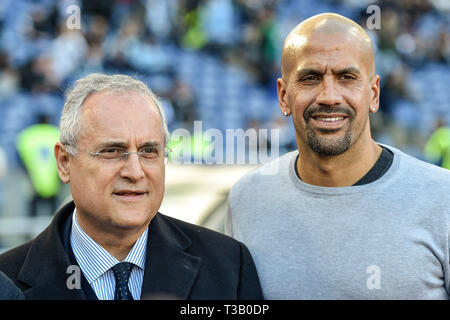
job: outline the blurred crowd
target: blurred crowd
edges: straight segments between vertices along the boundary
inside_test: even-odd
[[[421,118],[426,125],[422,133],[417,123],[411,123],[411,118],[420,117],[421,109],[425,107],[425,100],[429,99],[426,89],[429,85],[429,77],[420,77],[422,73],[433,73],[436,77],[431,81],[441,82],[447,86],[450,84],[450,6],[448,2],[444,8],[437,5],[446,3],[439,1],[407,0],[409,1],[385,0],[374,2],[381,8],[381,28],[375,31],[374,37],[377,51],[377,72],[381,74],[381,109],[383,117],[383,126],[390,125],[402,126],[411,137],[416,133],[424,134],[424,138],[429,135],[441,118],[445,118],[445,123],[450,124],[450,106],[444,98],[435,102],[443,105],[439,107],[432,107],[429,114],[429,119]],[[362,24],[367,13],[362,10],[360,22]],[[404,104],[410,107],[403,108]]]
[[[189,84],[176,79],[177,61],[171,61],[166,53],[167,47],[174,46],[189,50],[200,50],[219,57],[226,63],[236,64],[249,72],[260,85],[265,86],[273,93],[274,80],[279,74],[279,57],[283,38],[292,25],[321,9],[338,12],[342,10],[364,26],[369,15],[366,11],[367,5],[376,4],[381,10],[381,29],[371,30],[377,47],[377,60],[378,72],[382,73],[383,97],[382,109],[391,120],[397,99],[416,99],[408,81],[412,71],[423,67],[432,62],[442,64],[447,72],[450,58],[449,5],[444,7],[446,1],[416,0],[387,0],[376,2],[341,0],[319,1],[306,5],[308,1],[276,0],[100,0],[93,1],[19,0],[3,0],[0,5],[0,99],[20,93],[46,93],[60,95],[62,90],[81,73],[98,71],[105,72],[132,72],[143,75],[161,73],[173,76],[173,85],[160,94],[167,97],[173,106],[175,117],[188,121],[200,117],[195,112],[195,93],[189,89]],[[67,29],[67,19],[70,14],[66,9],[71,5],[76,5],[80,10],[80,29]]]
[[[192,50],[202,50],[221,57],[225,62],[238,64],[253,74],[260,84],[271,85],[279,72],[279,55],[287,21],[280,18],[281,9],[291,6],[294,1],[282,0],[105,0],[90,1],[20,0],[4,0],[0,5],[0,71],[0,93],[2,97],[22,91],[29,92],[57,92],[79,71],[134,71],[141,74],[164,72],[169,74],[176,66],[176,62],[168,60],[164,50],[164,45],[173,45]],[[449,7],[438,7],[433,3],[446,3],[442,1],[416,0],[387,0],[376,2],[333,0],[321,2],[328,5],[330,10],[344,8],[365,27],[368,14],[365,10],[369,4],[377,4],[381,10],[381,29],[373,31],[382,68],[386,68],[384,84],[387,89],[385,110],[391,113],[389,101],[397,95],[404,96],[408,94],[404,83],[411,68],[419,68],[430,62],[448,64],[450,57]],[[73,3],[81,9],[81,29],[67,29],[68,8]],[[301,8],[304,1],[297,1],[299,10],[292,10],[289,15],[301,18],[307,16]]]
[[[374,135],[380,141],[410,148],[411,153],[419,157],[426,137],[431,134],[436,118],[440,118],[447,126],[450,122],[449,102],[450,68],[450,6],[448,1],[428,0],[386,0],[375,2],[347,0],[97,0],[1,0],[0,5],[0,131],[3,137],[16,135],[23,129],[33,124],[42,113],[47,113],[50,122],[57,125],[65,89],[81,76],[91,72],[126,73],[145,78],[163,76],[167,81],[162,85],[150,85],[163,100],[169,120],[169,128],[189,127],[194,120],[201,120],[204,115],[199,106],[199,93],[194,84],[179,76],[179,65],[174,50],[197,52],[216,57],[222,64],[235,66],[247,73],[255,85],[273,98],[276,94],[275,80],[280,74],[280,57],[282,42],[288,31],[303,19],[315,14],[328,11],[344,14],[366,27],[367,18],[372,14],[365,11],[369,5],[375,4],[380,8],[381,18],[380,29],[368,30],[375,44],[377,71],[382,77],[381,113],[373,120]],[[249,127],[282,128],[281,147],[286,151],[295,147],[294,133],[287,129],[290,125],[277,114],[265,120],[248,118],[245,123]],[[16,105],[25,104],[25,110],[18,114],[23,117],[14,127],[6,116],[13,113]],[[12,160],[11,143],[7,138],[0,138],[0,146],[8,156],[1,158]],[[72,28],[67,22],[69,17],[76,18],[77,12],[67,8],[79,8],[80,28]]]

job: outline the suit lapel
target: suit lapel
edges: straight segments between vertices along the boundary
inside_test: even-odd
[[[146,259],[142,291],[141,296],[142,299],[187,299],[196,278],[201,262],[201,258],[192,255],[184,251],[192,244],[190,240],[180,229],[161,214],[157,213],[150,223],[148,237]]]
[[[17,277],[19,281],[26,283],[30,288],[25,290],[24,293],[27,299],[84,299],[86,298],[82,290],[78,289],[68,289],[67,281],[71,274],[67,273],[67,268],[71,264],[63,246],[59,230],[61,225],[73,211],[74,207],[73,202],[64,207],[58,212],[50,225],[38,236],[32,241],[27,255]]]
[[[200,268],[201,258],[190,254],[184,251],[191,245],[191,241],[178,227],[162,214],[158,213],[150,223],[148,236],[145,267],[142,291],[141,295],[142,299],[187,299]],[[68,289],[67,280],[71,274],[67,273],[67,269],[71,264],[69,258],[66,253],[61,239],[60,228],[73,212],[74,206],[72,201],[58,212],[50,225],[38,236],[33,240],[18,276],[18,280],[26,284],[30,287],[24,291],[26,299],[87,299],[82,289]]]

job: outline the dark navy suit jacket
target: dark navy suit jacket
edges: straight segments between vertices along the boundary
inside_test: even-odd
[[[141,298],[146,299],[219,299],[223,300],[236,299],[263,299],[260,283],[252,257],[244,244],[220,233],[157,213],[149,225],[146,259]],[[75,204],[71,201],[57,213],[49,226],[34,239],[0,255],[0,268],[23,292],[26,299],[96,299],[95,294],[82,276],[81,289],[68,287],[68,278],[73,274],[67,272],[70,265],[76,264],[69,242],[71,219]]]
[[[15,286],[11,280],[6,277],[6,275],[1,272],[0,273],[0,300],[23,300],[24,296],[22,292]]]

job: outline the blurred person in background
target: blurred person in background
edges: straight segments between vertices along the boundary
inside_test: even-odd
[[[59,210],[49,227],[31,241],[0,255],[0,267],[25,293],[26,299],[72,299],[131,300],[159,298],[174,299],[263,299],[261,288],[253,261],[245,245],[222,234],[166,216],[158,212],[164,196],[166,147],[169,135],[161,102],[145,84],[128,76],[116,75],[90,74],[76,82],[74,87],[67,95],[60,123],[60,141],[54,147],[60,179],[70,185],[73,200]],[[81,270],[78,288],[68,288],[68,266],[78,266]]]
[[[424,151],[425,156],[427,160],[446,169],[450,169],[450,127],[446,127],[441,119],[436,120],[436,129],[428,140],[425,146]]]
[[[207,44],[205,46],[205,50],[220,57],[224,57],[227,53],[232,45],[236,42],[237,35],[236,24],[237,21],[234,7],[231,0],[212,0],[208,1],[205,1],[200,14],[201,24],[207,40]]]
[[[0,181],[6,174],[8,165],[7,162],[7,158],[5,154],[5,153],[1,147],[0,148]]]
[[[6,155],[2,148],[0,146],[0,212],[3,212],[4,196],[4,189],[3,180],[7,172],[8,164]],[[1,248],[1,244],[0,242],[0,246]]]
[[[40,115],[38,123],[26,128],[19,133],[16,146],[19,155],[29,177],[32,186],[33,192],[32,198],[30,202],[29,214],[32,218],[38,215],[39,209],[42,205],[49,205],[48,214],[49,215],[56,211],[58,197],[61,185],[58,176],[56,162],[53,153],[54,145],[59,139],[59,129],[54,125],[50,124],[46,115]]]
[[[192,129],[193,123],[195,120],[199,118],[195,108],[197,102],[194,94],[192,89],[185,83],[180,79],[175,79],[172,87],[168,90],[167,97],[170,101],[174,110],[174,120],[182,127]]]
[[[15,95],[19,92],[20,76],[18,71],[12,67],[10,63],[8,53],[0,51],[0,97],[7,98]]]
[[[351,20],[340,15],[326,13],[314,16],[297,25],[288,35],[283,46],[281,69],[282,77],[277,80],[278,96],[282,115],[292,116],[298,149],[249,173],[236,183],[230,192],[226,222],[226,232],[247,245],[255,261],[265,298],[270,299],[449,299],[450,291],[449,236],[450,223],[450,172],[412,157],[395,148],[375,142],[371,136],[370,116],[379,110],[380,76],[376,75],[372,42],[364,29]]]
[[[52,61],[50,57],[43,54],[38,56],[21,66],[19,70],[21,77],[21,86],[23,90],[31,94],[46,93],[54,92],[59,85],[59,80],[53,75],[52,70]]]
[[[0,272],[0,300],[23,300],[24,298],[22,291],[17,288],[14,284],[4,273]]]
[[[270,90],[273,88],[268,86],[270,85],[278,73],[278,62],[277,60],[278,56],[277,35],[279,27],[279,22],[276,18],[276,1],[235,1],[236,9],[240,17],[241,24],[240,29],[241,30],[239,40],[235,43],[232,57],[236,63],[249,71],[261,85],[265,86]]]
[[[47,53],[47,55],[51,62],[51,73],[58,83],[60,83],[72,74],[84,64],[88,51],[88,45],[83,33],[78,30],[72,30],[67,27],[64,19],[59,27],[59,32],[55,39],[54,38]]]

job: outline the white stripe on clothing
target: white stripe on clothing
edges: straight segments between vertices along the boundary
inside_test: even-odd
[[[93,289],[99,300],[114,300],[115,282],[113,271],[110,269],[119,262],[129,262],[134,265],[129,278],[129,288],[132,295],[135,300],[140,300],[145,266],[146,248],[147,242],[148,226],[133,246],[126,258],[122,261],[118,260],[85,233],[77,222],[76,212],[75,208],[73,215],[70,239],[71,245],[76,259],[86,279]]]

